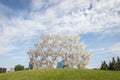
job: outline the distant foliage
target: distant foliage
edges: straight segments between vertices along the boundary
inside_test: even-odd
[[[0,68],[0,73],[5,73],[7,69],[5,68]]]
[[[110,60],[109,64],[105,64],[107,63],[104,61],[102,63],[100,69],[103,70],[111,70],[120,71],[120,58],[118,56],[115,60],[114,56],[111,61]]]
[[[19,64],[17,65],[16,65],[14,69],[15,71],[19,71],[24,70],[24,66]]]
[[[29,70],[29,68],[25,68],[25,70]]]
[[[108,68],[108,66],[104,60],[101,65],[101,68],[99,69],[103,70],[107,70]]]

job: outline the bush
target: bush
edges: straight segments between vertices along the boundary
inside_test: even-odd
[[[16,65],[14,69],[15,71],[19,71],[24,70],[24,66],[19,64],[17,65]]]
[[[5,73],[7,69],[5,68],[0,68],[0,73]]]
[[[25,70],[29,70],[29,68],[25,68]]]

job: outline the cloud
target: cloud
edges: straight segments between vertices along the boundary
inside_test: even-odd
[[[17,47],[13,45],[9,44],[11,45],[0,45],[0,54],[6,53],[11,51],[17,49]]]
[[[32,38],[33,37],[37,35],[41,35],[39,34],[47,28],[40,23],[33,20],[27,19],[29,20],[25,20],[22,16],[14,17],[11,19],[5,18],[7,17],[2,16],[0,19],[0,28],[1,26],[0,30],[1,28],[0,33],[0,54],[5,53],[12,51],[16,49],[18,49],[18,48],[20,45],[19,46],[14,44],[14,43],[18,43],[18,41],[20,41],[31,40]]]
[[[34,11],[39,10],[43,10],[51,7],[59,3],[61,3],[59,2],[63,0],[32,0],[32,4],[31,2],[32,6],[32,10],[36,10]]]
[[[10,8],[1,3],[0,4],[0,14],[12,13],[10,12],[14,11]]]
[[[10,22],[10,26],[9,23],[6,22],[6,24],[2,24],[2,25],[6,25],[7,26],[3,27],[3,29],[1,33],[0,40],[1,43],[0,46],[1,49],[0,52],[4,53],[5,50],[5,52],[15,49],[14,47],[18,47],[14,45],[13,44],[13,43],[18,41],[19,39],[19,41],[24,40],[28,40],[33,38],[31,37],[34,37],[36,35],[41,35],[37,33],[37,32],[41,33],[38,31],[41,31],[45,29],[45,27],[44,27],[40,24],[37,22],[36,22],[29,20],[26,21],[22,20],[15,20],[14,18],[15,22],[13,21],[8,21]],[[4,48],[6,49],[3,49]]]
[[[109,53],[117,54],[120,55],[120,43],[117,43],[115,44],[111,47],[110,47],[107,49]]]
[[[1,48],[0,52],[2,53],[6,53],[15,49],[20,46],[17,46],[12,43],[19,41],[20,40],[31,40],[36,34],[39,38],[40,33],[68,33],[83,34],[92,32],[111,31],[110,27],[111,29],[116,28],[120,30],[118,27],[120,26],[120,17],[119,19],[120,13],[120,5],[119,7],[120,2],[119,0],[113,1],[115,0],[99,0],[101,1],[95,0],[91,0],[93,1],[87,0],[76,0],[78,1],[70,0],[32,0],[31,3],[31,8],[29,12],[25,11],[23,11],[15,13],[15,11],[1,3],[0,4],[0,42],[3,44],[0,44],[0,48]],[[9,13],[9,12],[13,14],[17,14],[17,16],[14,16],[4,15],[4,13]]]
[[[103,54],[107,53],[105,54],[109,53],[108,54],[120,55],[120,42],[116,43],[114,43],[114,44],[108,47],[104,48],[95,49],[94,52],[99,54],[103,53]]]
[[[82,0],[78,1],[70,0],[66,0],[59,2],[60,3],[56,5],[56,3],[52,0],[53,1],[49,0],[48,1],[46,5],[49,4],[49,5],[50,6],[44,9],[44,5],[41,5],[41,6],[44,10],[43,14],[41,15],[39,15],[43,12],[40,10],[41,12],[40,14],[39,10],[37,11],[32,13],[32,19],[34,19],[40,21],[48,27],[48,32],[53,33],[51,32],[62,33],[67,33],[67,32],[80,34],[84,33],[95,32],[99,32],[109,30],[109,28],[114,28],[120,26],[119,20],[120,21],[119,15],[120,7],[118,3],[120,3],[120,1],[118,0],[115,1],[111,0],[107,1],[101,0],[99,1],[95,0],[91,1],[87,0],[87,1]],[[44,1],[40,0],[42,4],[43,3],[46,1]],[[33,0],[33,4],[34,2],[38,4],[38,3]],[[52,8],[50,5],[53,5]],[[40,8],[38,5],[37,8]],[[60,0],[56,0],[58,1]]]

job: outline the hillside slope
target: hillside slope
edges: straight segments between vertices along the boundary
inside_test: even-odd
[[[108,71],[96,70],[80,69],[41,69],[37,70],[33,70],[19,71],[15,72],[5,73],[0,74],[0,80],[120,80],[120,71]]]

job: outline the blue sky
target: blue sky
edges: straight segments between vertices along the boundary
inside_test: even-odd
[[[99,68],[102,61],[105,60],[108,62],[113,57],[115,57],[120,56],[120,4],[120,0],[0,0],[0,67],[5,67],[9,69],[9,68],[13,67],[18,64],[21,64],[27,67],[29,62],[29,58],[27,54],[28,49],[30,48],[34,48],[34,43],[39,40],[40,36],[42,33],[46,34],[53,33],[58,34],[56,33],[67,34],[75,34],[80,35],[82,41],[87,45],[87,49],[91,49],[93,53],[91,56],[89,63],[86,67],[89,68]]]

